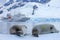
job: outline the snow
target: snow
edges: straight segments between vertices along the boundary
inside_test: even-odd
[[[25,37],[20,37],[13,35],[0,34],[0,40],[60,40],[60,35],[59,37],[60,33],[56,33],[54,34],[49,34],[43,35],[39,35],[39,37],[34,37],[30,35],[24,36]]]
[[[35,11],[35,15],[32,16],[34,17],[44,17],[42,18],[46,17],[51,18],[51,17],[56,18],[60,18],[59,16],[60,14],[60,7],[59,0],[54,0],[50,2],[44,5],[45,4],[36,3],[34,2],[30,3],[32,2],[26,3],[25,4],[23,7],[18,7],[15,9],[12,8],[11,11],[8,12],[15,14],[16,13],[21,13],[26,15],[27,16],[31,17],[32,15],[33,7],[35,5],[39,6],[38,7],[37,11],[36,9]],[[14,3],[8,6],[3,8],[4,10],[2,11],[4,11],[2,15],[6,13],[7,12],[8,13],[7,9],[8,9],[14,5],[16,4]],[[49,6],[48,7],[48,5],[49,5]]]
[[[17,14],[17,13],[25,14],[27,17],[30,17],[31,19],[27,21],[28,22],[20,23],[20,24],[25,24],[26,26],[28,26],[28,32],[29,34],[25,36],[22,37],[19,37],[15,35],[10,35],[10,34],[7,34],[9,30],[10,27],[6,27],[10,25],[11,26],[12,24],[7,25],[7,22],[2,22],[0,21],[0,26],[3,26],[0,28],[0,40],[60,40],[60,21],[57,22],[55,21],[55,22],[40,22],[40,19],[39,18],[55,18],[55,19],[57,18],[60,19],[60,0],[52,0],[49,3],[46,4],[35,3],[35,2],[28,2],[28,3],[24,2],[26,4],[23,7],[18,7],[16,9],[12,9],[9,11],[7,9],[8,9],[16,4],[18,4],[18,2],[15,2],[13,4],[11,4],[9,6],[6,7],[4,6],[0,10],[3,10],[3,13],[2,14],[0,14],[0,20],[2,17],[6,17],[8,13],[11,13],[13,15]],[[59,30],[59,33],[53,33],[53,34],[44,34],[44,35],[39,35],[39,37],[34,37],[31,35],[31,31],[34,25],[46,23],[45,24],[48,24],[49,23],[49,24],[52,24],[55,25],[55,27],[57,30]],[[34,5],[38,6],[38,8],[35,10],[35,12],[34,12],[36,14],[32,15],[32,12],[33,12],[33,7]],[[36,20],[36,19],[38,19]],[[14,24],[14,22],[13,23]],[[15,0],[16,1],[16,0]],[[42,21],[43,21],[43,20]],[[17,24],[17,23],[16,23]],[[18,23],[19,24],[19,23]]]
[[[10,24],[8,23],[8,25],[7,25],[7,22],[2,22],[2,24],[0,24],[0,26],[2,26],[2,27],[0,28],[1,31],[0,31],[0,40],[17,40],[18,39],[18,40],[60,40],[60,23],[59,22],[53,22],[51,23],[51,22],[41,22],[41,23],[34,23],[32,24],[31,22],[27,23],[25,22],[25,23],[21,23],[21,24],[25,24],[29,28],[27,29],[28,30],[27,33],[28,33],[28,35],[22,37],[19,37],[15,35],[10,35],[10,34],[7,34],[7,32],[9,32],[9,29],[11,27],[12,24],[17,24],[17,23],[14,22],[11,24],[11,23]],[[50,23],[51,24],[55,25],[55,28],[58,29],[59,33],[53,33],[53,34],[43,34],[43,35],[39,35],[39,37],[34,37],[34,36],[32,36],[31,31],[33,27],[36,24],[37,25],[37,24],[43,24],[43,23],[46,23],[46,24]],[[8,27],[8,26],[10,26]],[[18,24],[19,24],[19,23]],[[3,25],[3,26],[2,25]],[[3,28],[3,29],[2,28]],[[2,30],[1,29],[2,29]],[[2,33],[3,32],[3,33]]]
[[[6,6],[7,6],[13,3],[14,1],[13,0],[9,0],[8,2],[3,5]]]

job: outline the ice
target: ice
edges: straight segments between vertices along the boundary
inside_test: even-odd
[[[16,2],[20,2],[22,0],[16,0]]]
[[[54,18],[56,17],[56,18],[59,18],[59,16],[60,14],[59,13],[60,11],[59,10],[60,10],[59,6],[60,8],[59,1],[57,0],[50,1],[50,2],[44,5],[39,3],[30,3],[30,2],[26,4],[20,4],[19,2],[18,5],[13,5],[12,6],[10,5],[10,6],[8,6],[8,8],[5,7],[4,9],[7,9],[10,12],[14,14],[14,13],[18,13],[19,12],[23,14],[26,14],[27,16],[32,16],[31,14],[32,14],[33,11],[33,6],[36,5],[38,6],[38,9],[36,9],[34,13],[36,14],[33,17],[48,17],[49,18],[49,17],[53,17]],[[14,9],[15,7],[16,9]],[[11,9],[13,9],[12,11]],[[19,10],[19,11],[16,11]],[[21,7],[23,7],[21,8]],[[56,14],[56,13],[58,13]],[[55,14],[53,15],[53,14]],[[38,16],[38,15],[40,15]],[[22,6],[21,5],[22,5]],[[49,6],[48,6],[49,5]],[[18,7],[19,6],[19,7]],[[16,8],[17,7],[17,8]],[[10,10],[10,11],[9,10]],[[44,12],[43,12],[44,11]],[[4,13],[4,12],[3,12]],[[7,12],[8,13],[8,12]]]
[[[8,2],[4,4],[4,6],[8,6],[14,2],[13,0],[9,0]]]
[[[1,10],[0,13],[1,14],[4,12]]]
[[[52,0],[40,0],[40,3],[45,4],[51,1]]]
[[[22,14],[17,14],[13,16],[10,15],[12,14],[7,14],[7,17],[3,17],[1,20],[5,22],[25,22],[30,19],[31,18],[29,18]],[[18,17],[19,17],[19,18],[18,19]]]
[[[23,7],[25,4],[18,3],[14,5],[8,9],[7,10],[9,11],[13,9],[15,9],[19,7]]]
[[[2,3],[2,5],[6,2],[8,1],[6,0],[0,0],[0,6]]]
[[[39,2],[39,0],[31,0],[31,2]]]
[[[23,0],[23,2],[29,2],[31,0]]]
[[[38,8],[35,4],[33,7],[33,11],[32,15],[34,15],[34,11]]]
[[[15,5],[6,10],[11,11],[9,10],[14,9],[20,6],[17,5]]]

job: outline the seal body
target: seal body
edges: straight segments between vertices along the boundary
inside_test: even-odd
[[[40,35],[40,34],[58,33],[58,30],[56,30],[56,28],[54,27],[54,25],[51,24],[40,24],[40,25],[36,25],[33,27],[33,29],[32,29],[32,35],[36,36],[35,35]],[[34,34],[36,34],[34,35]],[[37,30],[37,31],[36,31]]]
[[[27,33],[27,27],[24,25],[15,25],[11,27],[10,30],[10,34],[13,34],[19,36],[23,36],[27,34],[26,31]]]

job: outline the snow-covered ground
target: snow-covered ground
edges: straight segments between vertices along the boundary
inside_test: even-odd
[[[48,34],[44,35],[39,35],[39,37],[33,37],[32,35],[28,35],[23,37],[19,37],[14,35],[12,35],[0,34],[0,40],[60,40],[60,33],[56,33],[52,34]]]
[[[25,14],[26,16],[32,18],[26,22],[24,22],[25,26],[26,24],[28,28],[28,33],[30,34],[22,37],[20,37],[13,35],[7,34],[3,34],[1,33],[3,30],[3,33],[7,33],[9,29],[9,27],[7,27],[7,23],[5,22],[0,22],[1,24],[0,25],[1,29],[0,27],[0,40],[60,40],[60,21],[58,22],[41,22],[37,21],[40,20],[37,18],[59,18],[60,20],[60,0],[50,0],[52,1],[46,4],[42,4],[33,2],[24,3],[26,4],[22,7],[18,7],[15,9],[11,9],[11,11],[6,10],[8,9],[17,3],[17,2],[14,3],[6,7],[4,5],[0,10],[3,10],[3,12],[4,13],[0,14],[0,19],[4,16],[5,18],[7,14],[10,13],[13,15],[19,13]],[[55,27],[58,31],[59,29],[59,33],[48,34],[40,35],[38,36],[40,37],[34,37],[31,35],[31,31],[34,25],[41,24],[45,23],[48,24],[46,23],[55,25]],[[36,5],[39,7],[35,10],[35,14],[33,15],[32,16],[33,6]],[[35,20],[36,19],[38,20]],[[22,22],[22,24],[23,24],[23,23]],[[8,26],[9,26],[9,25],[8,24]]]

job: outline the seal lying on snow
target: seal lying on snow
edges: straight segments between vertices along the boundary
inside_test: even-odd
[[[54,26],[55,25],[49,24],[42,24],[34,26],[34,28],[32,30],[32,35],[38,37],[39,34],[45,34],[52,33],[56,33],[60,32],[56,30]]]
[[[10,30],[10,34],[13,34],[19,36],[23,36],[27,34],[26,31],[27,33],[27,27],[24,25],[15,25],[11,27]]]

